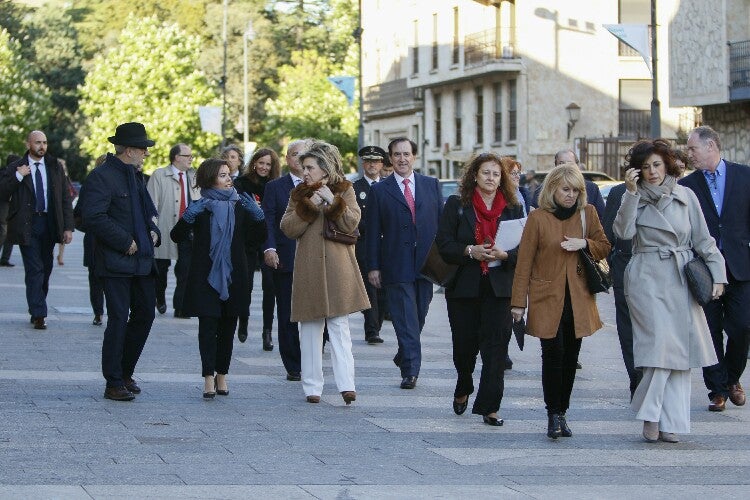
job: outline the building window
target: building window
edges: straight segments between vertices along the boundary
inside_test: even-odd
[[[413,141],[419,145],[421,142],[419,132],[419,125],[412,125],[411,136]]]
[[[652,80],[626,80],[624,79],[619,82],[620,89],[619,106],[619,136],[625,138],[636,139],[649,136],[650,132],[650,104],[652,96]]]
[[[476,109],[475,121],[476,125],[476,144],[481,144],[484,142],[483,137],[484,131],[483,124],[484,116],[483,112],[484,106],[483,91],[482,87],[475,87]]]
[[[433,34],[432,39],[431,62],[431,70],[438,70],[438,18],[436,12],[433,16]]]
[[[452,64],[455,65],[459,64],[459,9],[457,6],[453,8],[453,31],[452,54]]]
[[[376,145],[380,145],[380,140],[381,136],[380,131],[379,129],[375,129],[373,132],[373,144]]]
[[[508,141],[514,141],[517,139],[517,84],[516,80],[509,80],[508,105]]]
[[[434,126],[435,134],[435,143],[434,147],[439,149],[442,145],[442,138],[441,121],[442,115],[441,98],[441,94],[434,94],[435,118],[435,122]]]
[[[455,139],[454,143],[456,147],[460,147],[462,144],[462,107],[461,90],[454,91],[454,99],[455,113],[454,117],[455,127]]]
[[[502,82],[498,82],[494,84],[494,142],[498,143],[502,142],[503,124],[503,119],[502,115],[503,111],[503,107]]]
[[[650,14],[650,4],[651,0],[618,0],[618,13],[619,23],[634,24],[644,24],[649,25],[649,34],[650,32],[651,17]],[[621,56],[639,56],[639,52],[618,40],[618,54]]]
[[[413,23],[414,35],[414,42],[413,46],[411,50],[412,54],[412,74],[416,76],[419,72],[419,47],[418,26],[418,22],[416,19]]]

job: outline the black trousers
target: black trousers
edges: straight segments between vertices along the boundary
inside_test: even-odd
[[[747,365],[748,347],[750,340],[750,282],[736,280],[727,269],[729,283],[725,288],[725,294],[717,300],[712,301],[704,307],[705,314],[718,360],[717,364],[703,368],[704,383],[709,391],[709,398],[721,395],[727,398],[729,394],[729,386],[738,383]],[[726,348],[724,344],[724,331],[727,337]]]
[[[173,297],[173,307],[175,311],[182,311],[187,279],[189,271],[192,251],[192,241],[186,240],[177,244],[178,252],[178,258],[175,263],[174,270],[176,281]],[[155,282],[157,303],[166,303],[165,292],[166,294],[168,272],[172,261],[168,259],[155,259],[157,271],[156,281]]]
[[[52,237],[53,231],[50,225],[50,217],[46,213],[42,215],[32,215],[31,235],[28,245],[19,245],[23,258],[27,301],[29,314],[33,317],[47,317],[47,305],[46,300],[49,288],[49,280],[53,266],[53,251],[55,243]]]
[[[97,276],[92,268],[88,268],[88,277],[90,301],[94,315],[104,315],[104,288],[102,279]]]
[[[386,300],[384,287],[379,289],[370,284],[367,273],[361,271],[361,274],[369,301],[371,305],[370,309],[363,310],[365,339],[379,334],[383,324],[386,308],[385,304]]]
[[[116,278],[102,278],[107,305],[107,322],[102,345],[102,371],[107,383],[107,387],[123,387],[124,382],[132,378],[133,373],[149,334],[155,315],[155,296],[153,275]]]
[[[624,293],[624,286],[613,286],[616,312],[616,326],[624,364],[629,378],[629,386],[631,399],[642,376],[642,371],[634,366],[632,323]],[[620,253],[615,253],[610,260],[611,271],[614,279],[615,284],[623,284],[624,270],[631,258]]]
[[[273,272],[269,267],[262,263],[260,265],[262,281],[262,290],[263,330],[272,330],[274,317],[274,311],[276,304],[273,276]]]
[[[512,330],[512,318],[510,312],[510,298],[499,298],[495,296],[488,278],[482,277],[480,284],[480,296],[476,298],[455,298],[447,299],[448,315],[452,333],[453,349],[453,360],[457,375],[454,397],[468,396],[474,392],[473,373],[476,363],[477,354],[481,354],[482,364],[479,386],[472,410],[474,414],[487,415],[499,411],[504,389],[504,368],[508,345]]]
[[[278,330],[278,337],[279,351],[285,368],[287,372],[297,374],[301,373],[301,357],[298,326],[296,322],[291,322],[291,307],[292,285],[293,272],[273,272],[274,288],[276,295]]]
[[[566,283],[566,289],[563,309],[556,337],[549,339],[541,339],[542,357],[542,381],[545,404],[548,413],[565,413],[569,407],[570,399],[575,379],[577,362],[582,340],[575,337],[574,319],[569,289]]]
[[[199,348],[202,365],[202,377],[217,374],[228,374],[232,354],[234,334],[238,320],[237,316],[225,316],[225,304],[222,304],[222,316],[218,318],[203,316],[199,317]]]

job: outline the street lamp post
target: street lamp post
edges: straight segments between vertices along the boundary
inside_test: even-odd
[[[244,144],[243,150],[245,153],[245,162],[249,161],[248,155],[249,137],[249,133],[248,84],[248,44],[254,39],[255,35],[251,19],[250,19],[243,37],[244,43],[244,120],[244,132],[243,136]]]

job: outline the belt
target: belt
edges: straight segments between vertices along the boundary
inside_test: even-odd
[[[685,278],[682,269],[687,262],[692,256],[692,247],[688,246],[681,246],[677,247],[667,246],[646,246],[642,247],[636,247],[633,251],[634,254],[643,253],[658,253],[661,260],[666,260],[674,257],[674,261],[676,266],[677,272],[680,277],[682,284],[685,284]],[[685,252],[691,252],[690,257],[685,256]]]

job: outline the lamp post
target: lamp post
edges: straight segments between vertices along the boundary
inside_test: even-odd
[[[255,35],[251,19],[248,24],[243,37],[244,45],[244,120],[244,132],[243,137],[244,143],[243,150],[245,154],[245,162],[249,161],[248,149],[249,141],[249,125],[248,94],[248,44],[254,39]]]
[[[658,82],[657,69],[658,65],[657,48],[657,34],[656,11],[656,0],[651,0],[651,25],[652,41],[651,48],[652,70],[652,88],[651,117],[650,130],[652,138],[656,138],[661,137],[661,127],[660,104],[658,96]]]

